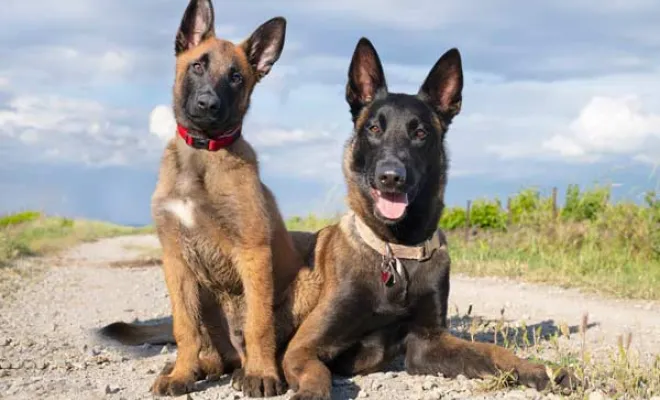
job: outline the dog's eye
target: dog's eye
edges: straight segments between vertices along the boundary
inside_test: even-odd
[[[239,84],[243,82],[243,78],[241,74],[237,72],[233,72],[231,76],[231,82],[234,84]]]
[[[373,134],[377,134],[381,133],[381,130],[379,126],[375,125],[372,125],[368,127],[369,132],[371,132]]]
[[[200,62],[196,62],[192,64],[193,71],[197,74],[201,74],[200,75],[204,72],[204,69],[201,63]]]
[[[414,135],[415,138],[419,140],[423,140],[427,136],[427,132],[424,130],[420,128],[420,129],[415,130]]]

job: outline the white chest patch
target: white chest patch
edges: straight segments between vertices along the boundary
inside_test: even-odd
[[[164,209],[174,214],[185,227],[190,228],[194,227],[195,223],[194,218],[194,202],[189,199],[178,199],[174,200],[170,200],[164,204]]]

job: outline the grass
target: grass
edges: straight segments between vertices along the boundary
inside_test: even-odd
[[[146,233],[153,231],[150,227],[138,228],[122,226],[99,221],[77,220],[53,216],[48,216],[32,211],[26,211],[0,217],[0,266],[8,265],[11,261],[21,257],[44,255],[52,253],[82,242],[91,241],[102,238],[123,235]]]
[[[439,225],[447,234],[453,271],[474,276],[501,276],[533,282],[580,288],[613,297],[660,301],[660,196],[652,192],[647,193],[643,204],[628,202],[610,203],[610,188],[599,186],[582,191],[576,186],[569,186],[563,206],[553,210],[552,197],[543,197],[537,190],[527,189],[512,197],[509,202],[509,210],[504,210],[499,199],[480,199],[473,202],[470,215],[469,239],[466,243],[466,210],[459,207],[446,208]],[[289,228],[301,230],[316,230],[336,220],[320,218],[312,215],[305,218],[296,218],[288,221]]]
[[[450,325],[454,333],[468,340],[494,343],[507,347],[528,360],[544,364],[549,375],[556,375],[561,367],[570,370],[580,382],[577,390],[570,394],[570,398],[588,398],[589,394],[596,391],[613,398],[649,398],[660,394],[660,355],[641,355],[632,348],[633,338],[631,334],[619,336],[617,342],[611,344],[606,351],[592,352],[586,339],[587,332],[591,326],[586,313],[576,326],[569,327],[567,323],[532,326],[527,326],[524,321],[514,323],[505,320],[503,309],[500,319],[484,321],[477,317],[471,317],[472,305],[465,314],[459,314],[458,309],[450,319]],[[502,375],[486,380],[480,389],[484,391],[500,390],[511,386],[512,376],[505,371]],[[560,388],[552,387],[545,390],[561,393]]]

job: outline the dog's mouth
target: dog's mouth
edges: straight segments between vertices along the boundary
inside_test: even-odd
[[[373,199],[376,209],[381,216],[388,220],[396,221],[401,219],[405,214],[409,201],[407,193],[391,193],[383,192],[373,187],[370,192]]]

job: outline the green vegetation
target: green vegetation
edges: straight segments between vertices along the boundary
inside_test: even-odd
[[[610,203],[610,188],[599,185],[583,191],[573,184],[567,188],[563,206],[554,210],[552,196],[544,196],[536,189],[526,189],[509,199],[510,213],[498,199],[479,199],[473,202],[470,209],[470,239],[466,243],[466,208],[447,207],[439,224],[448,234],[453,265],[453,271],[478,276],[503,276],[535,282],[549,283],[569,287],[580,287],[613,296],[642,299],[660,299],[660,196],[654,192],[647,193],[642,204],[627,202]],[[288,227],[300,230],[316,230],[334,220],[310,217],[289,219]]]
[[[82,220],[74,220],[60,217],[46,216],[36,211],[26,211],[18,213],[0,216],[0,266],[5,265],[10,261],[18,257],[40,255],[63,249],[80,242],[89,241],[101,238],[121,235],[145,233],[151,231],[151,227],[136,228],[121,226],[103,222]]]
[[[316,231],[339,220],[340,216],[336,216],[328,218],[319,218],[312,214],[305,217],[301,217],[297,216],[290,218],[286,221],[287,230],[292,231]]]
[[[584,314],[578,324],[571,326],[565,321],[556,324],[540,324],[528,326],[525,321],[511,321],[504,317],[505,309],[501,309],[501,319],[485,319],[471,315],[473,310],[471,304],[463,315],[456,309],[449,322],[453,332],[467,340],[494,343],[509,348],[522,357],[545,365],[549,374],[556,375],[562,367],[571,370],[581,385],[568,397],[579,399],[591,398],[590,393],[597,392],[612,398],[651,398],[660,393],[660,355],[641,353],[632,346],[633,336],[629,333],[619,336],[616,343],[611,343],[607,349],[599,348],[598,353],[589,347],[586,337],[590,325],[588,315]],[[513,384],[511,374],[504,374],[485,380],[481,390],[488,391],[503,389]],[[561,388],[551,387],[545,390],[561,394]]]

